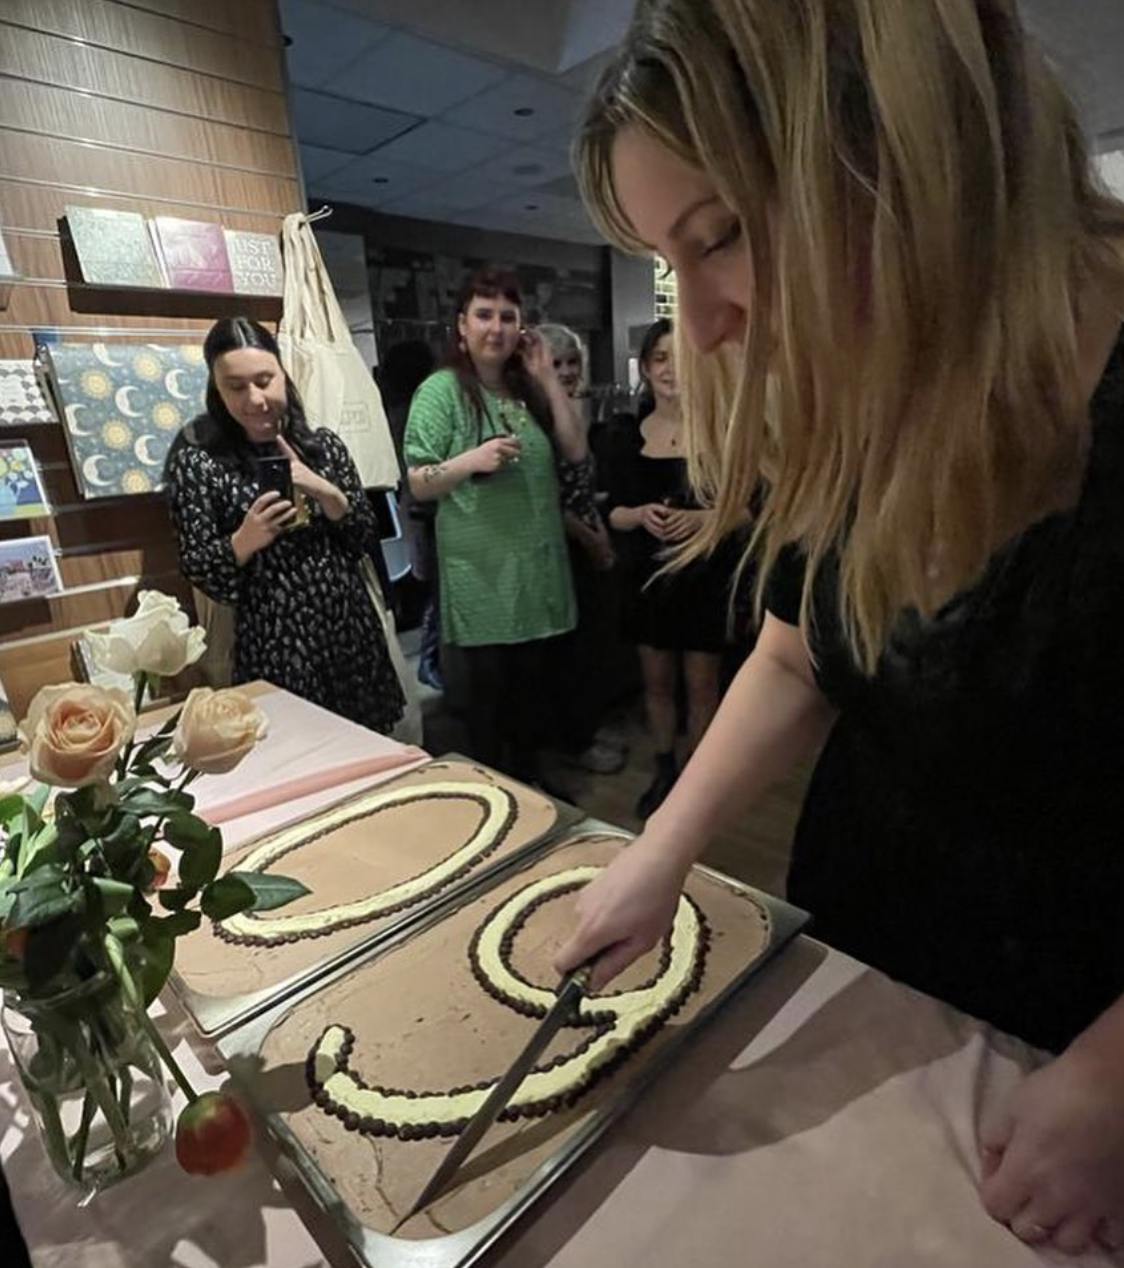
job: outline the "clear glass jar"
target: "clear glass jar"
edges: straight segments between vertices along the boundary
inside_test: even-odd
[[[171,1101],[162,1062],[140,1019],[113,976],[104,973],[51,998],[27,998],[5,992],[0,1020],[48,1155],[59,1176],[88,1196],[142,1169],[165,1146],[172,1129]]]

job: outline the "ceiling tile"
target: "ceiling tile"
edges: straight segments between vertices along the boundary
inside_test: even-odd
[[[419,120],[414,116],[341,99],[327,94],[298,89],[292,95],[296,133],[301,143],[328,149],[343,149],[350,153],[363,154],[415,125]]]
[[[462,53],[402,31],[396,31],[391,37],[360,57],[334,78],[330,87],[339,94],[393,109],[406,111],[425,116],[434,116],[507,78],[510,72],[497,64]]]
[[[445,121],[518,140],[529,142],[573,124],[579,101],[578,95],[545,80],[522,74],[517,74],[449,111],[444,115]],[[516,115],[515,110],[531,109],[531,115]]]
[[[394,163],[382,157],[380,152],[353,159],[349,165],[335,172],[317,184],[317,189],[332,193],[365,192],[380,205],[409,195],[434,184],[437,174],[430,170],[405,164]]]
[[[491,159],[510,149],[510,142],[506,139],[451,126],[437,121],[429,121],[380,147],[378,153],[394,161],[405,162],[443,172],[459,172]]]
[[[389,36],[390,28],[312,0],[280,0],[282,31],[293,41],[286,53],[289,74],[295,85],[319,87],[329,78],[354,61],[357,56]]]
[[[467,172],[443,178],[426,189],[427,193],[435,200],[451,208],[468,210],[512,199],[523,199],[525,191],[497,184],[496,180],[479,177],[475,172]]]
[[[509,148],[504,155],[477,166],[475,170],[476,174],[487,179],[493,179],[500,183],[532,187],[563,177],[569,173],[569,163],[567,158],[554,152],[533,147]]]
[[[317,180],[330,174],[354,159],[354,154],[343,151],[302,144],[300,148],[300,158],[302,171],[306,182]]]

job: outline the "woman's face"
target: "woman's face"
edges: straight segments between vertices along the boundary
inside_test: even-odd
[[[643,368],[644,374],[651,386],[656,399],[671,403],[677,399],[678,393],[675,371],[672,335],[664,334],[657,342]]]
[[[276,438],[288,407],[285,377],[277,358],[271,353],[257,348],[238,348],[222,354],[215,359],[212,373],[217,390],[226,408],[243,429],[251,443],[266,443]]]
[[[553,358],[553,365],[560,383],[568,396],[572,398],[577,394],[582,382],[582,358],[580,350],[573,343],[567,343]]]
[[[752,263],[739,218],[719,197],[709,178],[643,131],[632,127],[620,131],[613,145],[612,160],[614,186],[622,209],[640,238],[668,261],[677,274],[678,316],[687,337],[700,352],[710,352],[728,342],[741,344],[752,293]]]
[[[521,331],[521,313],[519,307],[501,296],[493,298],[474,296],[465,310],[458,316],[458,332],[475,367],[494,372],[500,369],[515,352],[519,342]]]

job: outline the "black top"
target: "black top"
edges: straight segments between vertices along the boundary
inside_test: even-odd
[[[622,634],[626,641],[662,649],[720,653],[728,643],[730,589],[739,559],[740,544],[736,539],[727,539],[709,559],[694,562],[678,572],[652,580],[664,563],[665,545],[642,528],[616,535],[624,576],[624,601],[622,605]],[[617,506],[634,507],[655,503],[682,509],[699,509],[689,485],[686,459],[678,457],[649,457],[642,453],[644,441],[637,420],[626,416],[615,419],[607,439],[605,473],[610,511]]]
[[[315,469],[348,497],[349,511],[333,523],[310,498],[308,524],[285,532],[239,567],[229,540],[262,490],[254,477],[191,441],[193,424],[189,424],[182,439],[171,449],[166,470],[166,492],[185,577],[211,598],[235,608],[234,681],[241,682],[261,678],[377,731],[388,732],[403,714],[404,699],[380,623],[360,570],[364,556],[379,548],[376,520],[344,443],[326,428],[315,433],[324,456]]]
[[[837,570],[825,566],[814,587],[814,644],[820,688],[841,713],[814,776],[797,831],[788,896],[812,912],[821,938],[906,982],[1046,1048],[1061,1049],[1124,991],[1124,658],[1119,651],[1124,622],[1124,335],[1092,401],[1093,438],[1083,489],[1075,509],[1042,519],[991,560],[980,583],[954,598],[930,623],[910,613],[901,619],[872,679],[861,674],[846,650],[836,615]],[[799,558],[789,552],[770,581],[767,608],[783,621],[796,624],[803,571]]]

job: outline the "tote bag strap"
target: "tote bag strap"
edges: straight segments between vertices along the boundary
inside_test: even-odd
[[[315,318],[318,334],[325,342],[351,344],[349,325],[336,296],[318,244],[310,228],[305,226],[303,243],[306,274],[310,288],[316,297]]]
[[[302,213],[293,213],[285,217],[282,228],[282,237],[284,257],[283,311],[277,335],[294,339],[303,338],[305,333],[306,313],[303,254],[300,237],[300,223],[303,218]]]

